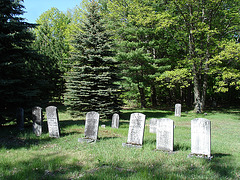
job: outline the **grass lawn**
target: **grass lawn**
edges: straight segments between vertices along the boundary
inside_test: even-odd
[[[240,179],[240,110],[234,109],[207,112],[207,115],[188,113],[182,113],[182,117],[175,117],[173,111],[153,110],[124,110],[120,115],[120,129],[111,129],[111,120],[101,119],[99,130],[99,141],[91,144],[79,143],[77,138],[84,137],[84,124],[85,117],[73,119],[68,113],[60,109],[59,113],[61,133],[61,139],[48,138],[46,118],[44,121],[44,127],[42,137],[37,137],[33,134],[31,125],[26,126],[24,131],[20,132],[15,127],[11,125],[0,127],[0,179],[4,180],[9,179],[15,179],[19,180],[24,179],[94,179],[167,179]],[[198,117],[208,118],[211,122],[212,130],[211,128],[212,148],[211,153],[213,157],[211,161],[200,158],[187,158],[191,151],[191,120]],[[160,151],[155,151],[156,145],[156,134],[149,133],[149,122],[150,118],[168,118],[173,119],[176,127],[174,131],[174,153],[168,153]],[[122,147],[122,143],[127,142],[128,129],[130,114],[134,112],[140,112],[145,114],[147,119],[146,123],[143,148],[141,149]],[[101,127],[102,124],[106,124],[106,128]]]

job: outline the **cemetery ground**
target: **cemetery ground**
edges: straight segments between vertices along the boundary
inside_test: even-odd
[[[239,131],[240,123],[240,109],[224,109],[216,111],[211,110],[207,111],[207,115],[182,112],[181,117],[174,117],[174,110],[170,111],[156,110],[123,110],[120,116],[120,129],[111,128],[111,120],[100,119],[99,135],[99,140],[95,143],[79,143],[78,138],[84,137],[84,129],[85,117],[77,118],[72,118],[63,108],[59,108],[59,114],[61,134],[61,138],[50,138],[48,132],[46,118],[44,120],[43,134],[38,138],[32,131],[32,125],[25,124],[25,130],[19,132],[15,126],[10,124],[0,127],[0,179],[96,179],[201,179],[240,179],[240,135]],[[211,120],[211,155],[214,157],[210,160],[194,157],[189,158],[188,156],[191,152],[191,120],[200,117]],[[156,151],[156,134],[149,133],[149,120],[152,118],[169,118],[174,120],[174,152],[170,153],[161,151]],[[144,136],[143,147],[138,149],[125,147],[121,145],[127,141],[130,114],[134,112],[140,112],[146,115],[146,123]],[[100,127],[104,124],[106,127]]]

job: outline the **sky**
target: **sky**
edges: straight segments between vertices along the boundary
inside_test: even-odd
[[[30,23],[36,23],[37,18],[44,12],[50,9],[52,8],[50,7],[55,7],[59,9],[61,11],[65,12],[68,10],[66,9],[71,9],[80,4],[81,0],[24,0],[24,2],[23,4],[25,8],[26,13],[24,13],[23,18],[26,18],[26,21]]]

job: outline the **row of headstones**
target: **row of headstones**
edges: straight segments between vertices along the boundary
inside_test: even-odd
[[[53,106],[48,106],[46,109],[47,122],[48,126],[49,134],[50,137],[54,137],[56,138],[60,137],[59,119],[58,114],[57,107]],[[32,109],[32,113],[33,127],[33,131],[36,136],[41,136],[42,132],[43,118],[42,108],[37,106],[33,108]],[[17,111],[17,125],[20,131],[24,129],[24,109],[22,108],[18,108]]]
[[[191,121],[191,154],[194,155],[206,156],[210,159],[211,147],[211,123],[209,120],[202,118],[198,118]],[[174,124],[173,120],[166,118],[156,119],[154,118],[150,120],[150,132],[156,133],[156,150],[162,150],[173,151],[174,141]],[[127,143],[123,143],[122,146],[135,147],[142,147],[144,134],[145,122],[146,116],[141,113],[132,113],[130,117],[130,121],[128,135]],[[95,142],[98,137],[99,117],[99,113],[92,111],[86,114],[86,120],[84,134],[84,138],[79,138],[78,141],[81,142]],[[50,106],[46,108],[47,121],[48,123],[49,136],[57,138],[60,137],[59,119],[58,117],[57,108],[54,106]],[[34,133],[38,136],[42,134],[42,107],[34,107],[32,111],[33,117],[33,129]],[[119,115],[114,113],[112,120],[112,128],[119,128]]]
[[[209,120],[202,118],[198,118],[191,120],[191,152],[190,156],[197,156],[207,158],[211,158],[211,123]],[[156,133],[156,150],[173,151],[174,149],[174,121],[170,119],[165,118],[158,119],[154,118],[150,120],[150,132]],[[132,113],[130,119],[128,138],[127,143],[123,143],[123,146],[134,147],[142,147],[143,141],[145,122],[145,115],[140,113]]]
[[[194,155],[204,157],[211,158],[211,121],[208,120],[204,118],[198,118],[191,120],[191,152],[190,156]],[[156,133],[156,149],[161,150],[173,151],[174,149],[174,121],[170,119],[166,118],[161,118],[159,119],[153,118],[151,119],[150,120],[150,130],[149,128],[150,133]]]
[[[210,158],[211,156],[211,123],[209,120],[202,118],[198,118],[191,121],[191,156],[194,155]],[[156,149],[158,150],[173,151],[174,143],[174,121],[170,119],[166,118],[156,119],[154,118],[150,120],[150,132],[156,132]],[[132,113],[130,117],[130,121],[127,142],[122,144],[124,146],[141,148],[143,144],[144,130],[145,126],[145,122],[146,116],[141,113]],[[87,113],[86,118],[85,129],[84,133],[85,137],[77,139],[80,142],[96,142],[98,137],[99,115],[97,112],[92,111]],[[117,114],[117,118],[119,122],[119,117]]]
[[[50,137],[59,138],[60,136],[59,119],[58,114],[57,107],[53,106],[48,106],[46,109],[47,122],[48,126],[49,134]],[[86,117],[85,132],[85,136],[90,138],[94,136],[95,137],[96,136],[97,137],[97,134],[93,131],[98,131],[99,119],[99,114],[96,112],[92,111],[92,112],[87,113]],[[32,109],[33,128],[33,132],[38,136],[40,136],[42,133],[42,125],[43,119],[42,108],[37,106]],[[119,115],[115,113],[112,117],[112,128],[119,128]],[[92,138],[95,140],[97,138]]]

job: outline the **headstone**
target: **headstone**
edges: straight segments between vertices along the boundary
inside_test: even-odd
[[[78,142],[88,142],[88,143],[92,142],[96,142],[98,137],[99,121],[99,113],[95,112],[96,111],[91,111],[86,114],[85,130],[84,132],[85,136],[84,138],[80,138],[79,137]]]
[[[143,143],[144,132],[145,124],[145,115],[141,113],[132,113],[130,117],[130,121],[128,135],[127,143],[124,143],[121,145],[129,147],[134,147],[141,148]]]
[[[175,104],[175,116],[180,117],[181,117],[181,104]]]
[[[46,109],[47,122],[48,126],[49,134],[50,137],[59,138],[60,136],[59,120],[58,115],[57,107],[53,106],[48,106]]]
[[[211,121],[208,120],[204,118],[197,118],[192,120],[191,121],[191,156],[193,155],[195,156],[211,158]]]
[[[24,109],[22,108],[17,108],[16,116],[17,120],[17,126],[19,130],[24,130]]]
[[[32,113],[33,127],[33,131],[36,136],[41,136],[42,132],[42,108],[37,106],[36,106],[32,109]]]
[[[159,150],[169,151],[173,151],[174,143],[174,121],[170,119],[166,118],[162,118],[157,120],[156,137],[156,149]]]
[[[150,119],[149,132],[152,133],[156,133],[157,121],[157,119],[156,118],[152,118]]]
[[[113,113],[112,120],[112,128],[119,128],[119,114],[115,113],[114,115]]]

